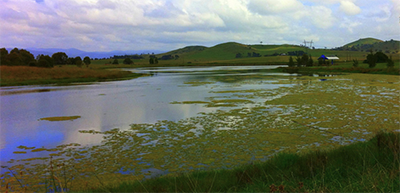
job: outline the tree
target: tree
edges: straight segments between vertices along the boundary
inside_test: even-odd
[[[156,56],[154,59],[154,63],[157,64],[158,64],[158,58]]]
[[[129,58],[125,58],[123,62],[123,64],[133,64],[134,62]]]
[[[34,55],[29,52],[29,51],[22,49],[21,49],[19,53],[20,57],[22,61],[22,65],[30,66],[31,64],[31,62],[35,61]]]
[[[8,52],[5,48],[1,48],[0,54],[1,64],[3,65],[22,66],[29,66],[32,61],[35,61],[35,59],[33,55],[28,51],[23,49],[19,50],[18,48],[14,48],[9,54]]]
[[[87,68],[91,63],[91,60],[87,55],[86,57],[84,57],[83,61],[85,64]]]
[[[5,48],[1,48],[0,51],[0,65],[10,65],[9,62],[8,57],[7,59],[8,53],[8,52]]]
[[[359,64],[358,60],[353,59],[353,67],[358,67],[359,65]]]
[[[236,58],[242,58],[242,54],[241,53],[237,53],[236,56]]]
[[[113,59],[115,60],[111,63],[117,65],[119,64],[119,63],[118,59]]]
[[[376,62],[379,63],[384,63],[388,61],[389,59],[389,57],[385,54],[382,52],[379,52],[375,53],[375,56],[377,60]]]
[[[179,59],[179,55],[175,55],[175,60]]]
[[[149,62],[149,64],[154,64],[154,60],[153,57],[150,57]]]
[[[74,58],[75,64],[79,67],[81,68],[82,66],[82,60],[80,56],[78,56]]]
[[[71,65],[75,65],[76,64],[75,60],[76,59],[71,57],[67,59],[67,64]]]
[[[11,53],[9,54],[14,53],[19,54],[19,49],[17,48],[15,48],[9,52]]]
[[[294,67],[295,65],[294,61],[293,60],[292,56],[290,56],[288,66],[290,67]]]
[[[2,58],[6,56],[7,54],[8,56],[8,50],[4,48],[1,48],[0,51],[0,57]]]
[[[313,60],[311,55],[310,55],[306,64],[306,66],[310,67],[313,66],[314,61]]]
[[[322,58],[318,58],[318,65],[320,66],[324,64],[324,59]]]
[[[303,66],[307,66],[308,65],[309,57],[307,54],[303,54],[303,56],[301,58],[301,65]]]
[[[387,61],[387,68],[393,68],[394,66],[394,61],[392,60],[392,56],[390,56],[390,57]]]
[[[12,66],[22,66],[23,64],[23,62],[19,54],[19,50],[18,52],[14,51],[13,52],[9,52],[11,53],[6,56],[8,57],[6,57],[9,62],[9,65]]]
[[[297,64],[297,67],[301,67],[302,63],[302,61],[300,57],[301,56],[297,56],[296,60]]]
[[[253,52],[252,55],[252,57],[261,57],[261,54]]]
[[[32,61],[28,63],[30,64],[27,64],[32,67],[38,66],[37,65],[37,61],[35,60]]]
[[[54,53],[52,56],[53,59],[56,65],[65,65],[67,63],[68,57],[66,53],[62,52],[56,52],[58,53]]]
[[[376,54],[375,56],[371,50],[370,54],[367,55],[367,59],[366,62],[368,63],[369,67],[370,68],[374,68],[376,65],[377,59]]]
[[[54,62],[53,58],[47,55],[40,55],[38,60],[37,65],[39,67],[52,68],[54,66]]]

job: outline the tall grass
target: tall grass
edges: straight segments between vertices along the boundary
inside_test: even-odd
[[[399,177],[400,173],[399,165],[400,147],[399,141],[400,137],[400,133],[387,133],[381,132],[368,142],[359,142],[351,145],[328,151],[317,151],[305,154],[282,153],[263,163],[256,163],[229,170],[224,169],[209,171],[200,171],[172,176],[159,177],[144,181],[125,182],[106,189],[112,192],[373,192],[395,192],[399,191],[400,185],[400,181]],[[105,189],[97,189],[90,192],[101,192]]]
[[[39,84],[53,84],[57,83],[64,84],[76,82],[85,82],[100,81],[120,79],[136,77],[141,76],[127,71],[109,70],[96,69],[86,68],[81,68],[74,66],[66,66],[50,68],[29,67],[25,66],[0,66],[0,85],[3,86],[24,85]]]

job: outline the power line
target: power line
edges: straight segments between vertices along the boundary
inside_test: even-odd
[[[307,47],[312,48],[314,43],[313,44],[313,40],[309,41],[304,40],[304,45],[306,48],[308,43],[310,45]]]

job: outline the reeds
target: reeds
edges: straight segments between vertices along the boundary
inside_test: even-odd
[[[386,192],[395,192],[399,190],[399,163],[399,146],[400,134],[380,132],[374,138],[367,142],[360,142],[328,151],[316,151],[305,154],[301,154],[285,153],[277,155],[270,160],[263,163],[244,165],[235,169],[227,170],[198,171],[173,177],[160,177],[140,182],[124,183],[110,188],[110,192],[281,192],[369,192],[373,191]],[[93,192],[99,192],[94,189]]]
[[[0,85],[3,86],[21,85],[42,84],[53,84],[58,83],[63,84],[75,82],[84,82],[99,81],[119,79],[136,77],[140,76],[127,71],[111,70],[84,68],[79,68],[75,66],[66,66],[50,68],[29,67],[25,66],[0,66],[0,74],[1,72],[0,81]]]

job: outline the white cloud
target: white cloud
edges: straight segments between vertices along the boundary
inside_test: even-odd
[[[351,20],[347,18],[344,18],[344,22],[343,20],[341,24],[340,23],[340,28],[344,28],[348,30],[351,33],[353,33],[353,29],[361,25],[362,25],[362,23],[358,21]]]
[[[335,25],[336,20],[334,16],[332,14],[332,10],[324,6],[313,6],[312,8],[311,6],[310,14],[311,14],[309,19],[313,22],[314,25],[318,28],[326,29]]]
[[[298,44],[305,39],[319,40],[319,45],[338,43],[331,40],[340,36],[346,36],[364,34],[378,38],[383,37],[399,38],[398,25],[393,27],[393,23],[397,23],[400,9],[400,3],[396,0],[375,0],[371,1],[351,0],[282,0],[278,1],[268,0],[142,0],[48,0],[41,1],[27,0],[0,0],[0,19],[1,27],[0,41],[3,46],[10,47],[18,46],[29,47],[39,46],[46,47],[77,48],[89,51],[104,51],[130,49],[174,49],[178,46],[195,44],[210,45],[231,41],[235,41],[243,43],[253,43],[261,41],[273,43],[294,43]],[[25,45],[21,38],[27,40]]]
[[[389,4],[380,4],[382,5],[378,5],[372,8],[366,9],[363,14],[363,17],[371,22],[371,20],[373,20],[377,22],[385,22],[391,18],[389,17],[393,17],[393,16],[398,18],[400,16],[398,11],[396,11],[396,8]]]
[[[297,11],[304,9],[303,5],[300,1],[296,0],[281,0],[277,1],[273,0],[253,0],[249,2],[249,9],[256,12],[260,14],[286,14],[284,13],[290,14]]]
[[[311,2],[316,4],[329,5],[340,3],[340,2],[344,0],[304,0],[304,2]],[[346,0],[349,1],[354,2],[358,0]],[[375,0],[378,1],[380,0]]]
[[[350,1],[341,1],[340,4],[340,10],[347,14],[348,15],[355,15],[360,13],[361,11],[360,7],[359,7],[352,2]]]

